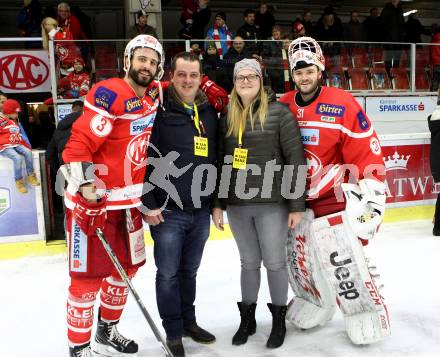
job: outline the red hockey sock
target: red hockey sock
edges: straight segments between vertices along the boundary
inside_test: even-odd
[[[111,276],[104,279],[102,283],[100,297],[101,302],[100,309],[100,315],[102,320],[108,322],[114,322],[119,320],[127,300],[129,290],[127,286],[120,276],[118,272],[114,271]],[[133,268],[126,272],[131,279],[135,274],[138,268]]]
[[[69,293],[67,301],[67,315],[68,337],[69,345],[72,346],[82,345],[86,343],[90,342],[93,322],[93,309],[99,287],[101,283],[101,279],[83,279],[71,278],[71,284],[69,288]]]

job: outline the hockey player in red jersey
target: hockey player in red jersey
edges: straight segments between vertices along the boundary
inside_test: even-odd
[[[307,162],[307,198],[309,207],[302,221],[290,234],[287,248],[288,254],[290,283],[295,295],[290,304],[287,318],[299,328],[307,329],[324,324],[332,318],[337,303],[344,315],[347,334],[354,344],[367,344],[379,341],[391,333],[386,307],[377,287],[371,267],[364,255],[363,245],[373,238],[383,218],[385,203],[384,167],[380,143],[369,119],[354,97],[349,93],[337,88],[321,86],[322,73],[325,69],[325,60],[319,44],[311,37],[300,37],[289,45],[289,59],[292,76],[298,90],[287,93],[279,100],[289,106],[299,124]]]
[[[163,72],[164,57],[161,44],[154,37],[147,35],[138,35],[127,44],[124,55],[125,77],[108,79],[97,83],[86,96],[83,115],[73,124],[71,136],[63,152],[63,160],[66,164],[63,168],[68,184],[65,194],[67,235],[68,239],[70,284],[67,305],[68,337],[70,356],[92,357],[90,344],[93,321],[93,309],[97,295],[100,291],[100,304],[94,350],[104,355],[115,353],[119,356],[132,355],[138,351],[137,343],[121,335],[116,328],[126,302],[128,289],[115,269],[95,233],[97,228],[101,228],[128,275],[132,278],[139,267],[145,263],[144,237],[141,214],[137,208],[140,204],[147,146],[159,103],[159,80]]]
[[[85,64],[81,57],[78,57],[73,60],[73,65],[74,71],[59,80],[57,85],[60,97],[66,99],[70,99],[82,97],[86,95],[90,89],[90,76],[84,69]]]

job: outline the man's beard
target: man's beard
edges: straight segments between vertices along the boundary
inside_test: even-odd
[[[301,86],[298,86],[298,88],[300,92],[300,94],[304,95],[308,95],[312,94],[316,91],[319,86],[319,81],[317,81],[313,83],[314,85],[307,91],[305,91],[301,90]]]
[[[138,85],[142,87],[148,87],[149,84],[153,81],[154,77],[151,73],[152,72],[149,72],[151,75],[149,79],[145,80],[141,79],[139,72],[130,67],[129,73],[128,74],[131,79]]]

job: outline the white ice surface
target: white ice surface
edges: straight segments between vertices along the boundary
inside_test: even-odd
[[[235,302],[240,300],[239,277],[240,265],[237,249],[233,240],[208,242],[199,272],[196,310],[199,324],[216,335],[218,341],[211,345],[199,345],[189,339],[184,339],[187,356],[229,356],[289,357],[299,356],[440,356],[440,237],[431,236],[432,223],[426,221],[387,224],[383,225],[379,236],[368,249],[369,255],[374,258],[385,286],[383,291],[391,318],[392,336],[384,341],[373,345],[361,347],[352,345],[345,334],[342,316],[339,310],[333,320],[325,326],[308,331],[300,331],[289,324],[285,343],[280,349],[268,350],[265,345],[271,326],[271,316],[265,304],[270,301],[264,269],[257,310],[257,333],[250,337],[247,344],[239,347],[231,345],[231,338],[239,324],[239,314]],[[64,256],[29,258],[12,261],[0,261],[0,357],[67,357],[65,310],[68,279],[66,260]],[[138,342],[140,346],[139,357],[163,357],[161,350],[134,300],[130,297],[119,328],[122,333]],[[154,286],[155,270],[152,254],[152,247],[148,247],[148,261],[135,278],[133,283],[157,325],[161,327],[156,307]]]

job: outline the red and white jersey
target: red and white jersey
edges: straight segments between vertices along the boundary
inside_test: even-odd
[[[145,163],[149,139],[159,104],[159,83],[153,80],[142,98],[138,97],[128,83],[122,79],[112,78],[97,83],[87,95],[84,104],[84,112],[75,122],[72,127],[72,134],[63,151],[63,159],[65,163],[80,162],[89,162],[95,165],[96,184],[99,189],[104,185],[108,196],[108,209],[119,209],[139,206],[145,170]],[[65,192],[65,200],[67,208],[73,208],[72,196],[75,192]]]
[[[29,148],[28,144],[24,139],[19,126],[16,122],[6,117],[0,116],[0,152],[7,148],[15,147],[21,145],[25,146]]]
[[[86,95],[90,89],[90,75],[86,72],[77,73],[73,72],[65,77],[61,78],[58,83],[58,87],[65,90],[65,91],[62,95],[63,98],[76,98],[81,97]]]
[[[338,206],[340,211],[346,206],[342,196],[342,191],[338,190],[336,194],[334,188],[347,181],[349,171],[359,180],[367,176],[383,181],[385,172],[380,143],[369,119],[356,100],[349,92],[333,87],[321,87],[320,94],[313,102],[305,106],[299,106],[295,99],[296,91],[287,92],[279,101],[288,104],[300,128],[308,167],[307,176],[307,199],[314,210],[316,206]],[[327,214],[331,212],[322,213],[317,215]]]
[[[51,39],[55,41],[55,54],[61,64],[67,68],[72,66],[75,59],[81,56],[80,50],[76,47],[75,43],[71,34],[68,30],[64,31],[60,28],[57,28],[50,31],[48,35]]]

